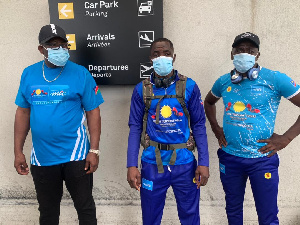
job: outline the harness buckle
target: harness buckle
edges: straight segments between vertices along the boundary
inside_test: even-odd
[[[159,150],[170,150],[170,148],[168,144],[163,144],[159,143],[158,146]]]

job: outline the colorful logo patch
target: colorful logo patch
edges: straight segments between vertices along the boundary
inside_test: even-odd
[[[244,103],[239,101],[238,101],[234,103],[233,108],[235,112],[240,112],[244,111],[246,107]]]
[[[96,96],[99,92],[100,94],[100,90],[98,86],[97,85],[94,89],[95,93]]]
[[[160,111],[161,114],[163,118],[169,118],[172,114],[172,110],[170,106],[166,105],[162,107]]]
[[[265,178],[267,179],[271,179],[271,173],[265,173]]]
[[[175,115],[181,117],[183,116],[183,113],[178,111],[175,107],[173,107],[172,112],[174,112]]]
[[[252,108],[251,104],[248,103],[246,107],[247,107],[248,111],[255,113],[260,113],[260,111],[261,110]]]
[[[219,165],[220,172],[226,174],[225,171],[225,165],[221,164],[220,162]]]
[[[53,91],[51,90],[50,96],[65,96],[66,94],[67,93],[63,90],[55,90]]]
[[[40,105],[57,104],[61,103],[67,100],[68,98],[69,90],[69,86],[65,85],[49,85],[51,86],[45,85],[41,85],[37,86],[32,86],[31,89],[31,101],[33,105]]]
[[[142,178],[142,188],[152,191],[153,189],[153,181],[145,180],[147,179]]]
[[[291,80],[290,82],[295,88],[297,86],[296,82],[293,80]]]
[[[230,85],[227,89],[227,92],[230,92],[232,89]]]
[[[34,91],[30,94],[33,96],[34,95],[38,96],[41,95],[47,95],[48,93],[43,90],[39,89],[35,89],[37,90],[32,90]]]
[[[232,105],[231,101],[230,103],[229,101],[225,110],[228,111],[229,111]]]

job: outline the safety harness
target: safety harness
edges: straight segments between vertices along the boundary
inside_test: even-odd
[[[163,163],[162,162],[160,150],[172,150],[173,152],[169,164],[174,165],[177,157],[176,153],[176,149],[186,148],[191,151],[193,151],[195,147],[194,137],[191,132],[187,143],[171,144],[164,144],[151,140],[149,136],[146,132],[147,126],[148,113],[151,105],[151,101],[154,99],[159,99],[159,100],[156,106],[156,119],[155,123],[159,125],[159,119],[160,103],[163,99],[168,98],[177,98],[183,110],[185,115],[188,120],[188,125],[190,128],[190,118],[189,113],[186,106],[185,99],[185,93],[187,77],[180,74],[178,74],[179,79],[176,83],[176,95],[156,95],[156,97],[153,93],[153,85],[150,80],[150,78],[143,80],[143,99],[145,106],[143,121],[143,129],[141,139],[141,144],[145,149],[151,146],[155,146],[155,153],[156,161],[158,169],[158,173],[164,173]]]

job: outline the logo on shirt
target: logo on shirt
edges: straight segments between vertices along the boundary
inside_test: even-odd
[[[61,91],[52,91],[50,94],[50,96],[54,96],[52,97],[59,96],[65,96],[66,95],[66,91],[65,93],[62,89]]]
[[[166,105],[167,106],[163,106],[160,111],[161,114],[163,118],[169,118],[172,114],[172,110],[170,106]]]
[[[249,111],[253,113],[260,113],[260,110],[258,109],[253,108],[251,104],[248,103],[245,107],[245,104],[242,102],[239,101],[234,103],[233,108],[235,112],[240,112],[244,111],[247,107],[248,111]],[[230,102],[228,102],[226,107],[225,110],[225,111],[229,111],[232,105],[232,103]]]
[[[267,179],[271,179],[271,173],[265,173],[265,178]]]
[[[290,82],[295,88],[297,86],[296,82],[293,80],[291,80]]]
[[[34,105],[43,105],[56,104],[61,103],[67,100],[69,92],[69,86],[67,85],[33,85],[35,86],[31,86],[30,95],[31,93],[31,103]]]
[[[245,108],[246,108],[244,103],[239,101],[238,101],[234,103],[233,108],[235,112],[241,112],[245,110]]]
[[[246,107],[247,107],[248,111],[255,113],[260,113],[260,110],[258,109],[253,109],[251,105],[251,104],[248,103]]]
[[[227,92],[230,92],[232,89],[230,85],[227,89]]]
[[[172,114],[177,115],[175,116],[181,117],[183,116],[183,112],[179,112],[177,108],[173,107],[172,109],[170,106],[166,105],[162,107],[160,111],[160,113],[163,118],[168,118],[172,116]],[[154,119],[157,117],[154,115],[152,115],[151,118]]]
[[[226,109],[224,110],[229,111],[232,105],[232,103],[230,101],[227,105]]]
[[[32,91],[31,96],[38,96],[47,95],[48,93],[43,90],[39,89],[35,89],[37,90],[33,90],[33,93]]]
[[[94,89],[95,95],[99,94],[100,92],[100,90],[98,86],[97,85]]]

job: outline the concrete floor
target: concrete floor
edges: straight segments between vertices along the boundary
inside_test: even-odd
[[[124,202],[114,202],[96,201],[97,207],[97,212],[98,224],[113,225],[141,225],[142,223],[139,202],[133,202],[124,204]],[[36,200],[6,200],[0,199],[0,225],[37,225],[39,216],[38,207]],[[201,225],[226,225],[227,223],[224,207],[215,205],[210,202],[201,202]],[[300,224],[300,214],[299,205],[292,205],[288,207],[284,206],[280,211],[279,216],[282,225],[296,225]],[[60,225],[69,225],[78,224],[76,212],[73,206],[72,201],[68,200],[63,200],[61,204],[61,210]],[[176,207],[172,201],[167,202],[164,211],[164,215],[162,221],[162,225],[180,225],[177,215]],[[244,225],[258,225],[254,205],[250,204],[245,206]]]

